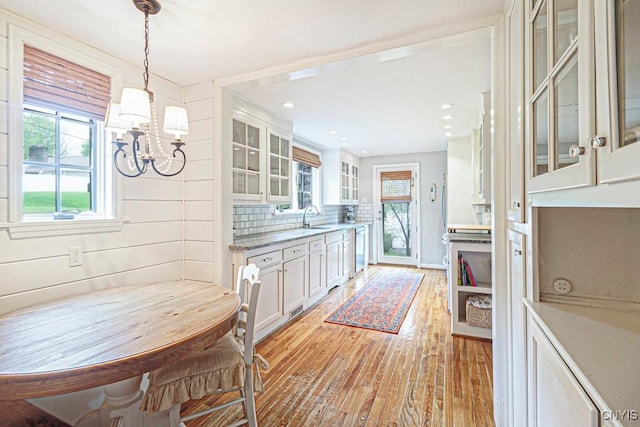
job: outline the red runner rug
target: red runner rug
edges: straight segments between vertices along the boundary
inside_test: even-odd
[[[325,320],[325,322],[362,328],[397,334],[422,280],[424,275],[419,273],[397,272],[382,272],[374,277],[361,289],[353,295]]]

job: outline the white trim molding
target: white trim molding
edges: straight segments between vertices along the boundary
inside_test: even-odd
[[[6,230],[12,240],[60,236],[83,234],[91,234],[105,232],[117,232],[121,231],[124,225],[129,220],[123,219],[102,219],[76,220],[66,220],[33,222],[11,223],[0,224],[0,230]]]

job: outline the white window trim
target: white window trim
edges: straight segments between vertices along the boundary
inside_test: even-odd
[[[314,170],[313,174],[314,178],[313,183],[313,194],[312,205],[316,206],[321,214],[324,207],[322,204],[322,190],[321,185],[322,178],[321,174],[322,172],[321,168],[313,168]],[[299,163],[293,160],[291,162],[291,203],[292,207],[295,203],[294,201],[297,196],[297,184],[295,183],[297,178],[297,169],[294,174],[293,165]],[[274,210],[274,214],[279,216],[294,215],[299,215],[303,213],[304,209],[291,208],[281,212],[276,207]],[[292,142],[292,146],[298,147],[322,157],[321,152],[307,146]]]
[[[71,220],[50,220],[40,221],[36,218],[24,220],[22,216],[22,178],[23,90],[23,75],[24,45],[28,44],[52,54],[108,75],[111,79],[111,94],[119,94],[123,85],[123,76],[121,71],[116,67],[107,63],[100,59],[104,54],[90,47],[68,38],[43,29],[38,34],[10,22],[8,31],[9,63],[8,83],[9,89],[9,131],[8,142],[9,146],[8,171],[8,223],[0,223],[0,230],[7,230],[12,239],[17,239],[103,232],[120,231],[127,219],[122,217],[123,213],[122,205],[123,179],[116,173],[112,173],[110,158],[111,149],[110,144],[102,144],[105,150],[98,150],[96,162],[105,166],[99,169],[101,187],[98,191],[104,195],[98,199],[99,208],[106,215],[78,217]],[[111,180],[104,179],[109,175],[113,176]]]

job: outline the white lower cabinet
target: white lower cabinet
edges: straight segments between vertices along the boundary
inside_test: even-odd
[[[351,230],[350,230],[343,233],[342,260],[342,278],[347,280],[353,276],[353,263],[354,253],[352,243]]]
[[[599,413],[596,407],[537,323],[532,317],[528,315],[527,333],[528,349],[529,427],[538,427],[559,426],[566,427],[599,427]]]
[[[263,330],[279,320],[282,316],[283,307],[282,294],[282,285],[281,264],[276,264],[268,267],[262,267],[260,270],[261,287],[257,305],[255,327],[256,331]]]
[[[283,294],[284,314],[290,318],[302,312],[305,301],[305,292],[307,272],[307,260],[306,251],[304,256],[284,262],[283,267],[284,267],[283,274],[284,278],[283,285],[284,290]]]
[[[527,394],[526,383],[523,379],[527,377],[526,358],[526,325],[527,321],[526,314],[526,307],[523,300],[527,295],[526,290],[525,265],[526,253],[525,236],[512,230],[508,230],[509,239],[510,261],[509,265],[510,281],[508,288],[508,295],[510,316],[509,335],[509,352],[512,356],[509,360],[509,368],[511,377],[520,380],[509,382],[511,402],[510,414],[512,426],[527,426]]]
[[[342,245],[341,236],[338,232],[331,235],[327,235],[327,247],[326,252],[327,264],[326,268],[327,274],[327,287],[330,289],[341,284],[342,270],[341,271],[342,257]]]
[[[309,243],[309,266],[308,289],[307,294],[309,299],[308,303],[311,305],[321,298],[326,292],[326,273],[327,269],[324,239],[320,239]]]

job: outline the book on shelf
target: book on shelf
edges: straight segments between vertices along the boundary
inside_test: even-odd
[[[476,286],[477,284],[470,265],[464,258],[462,254],[458,254],[458,285],[463,286]]]

